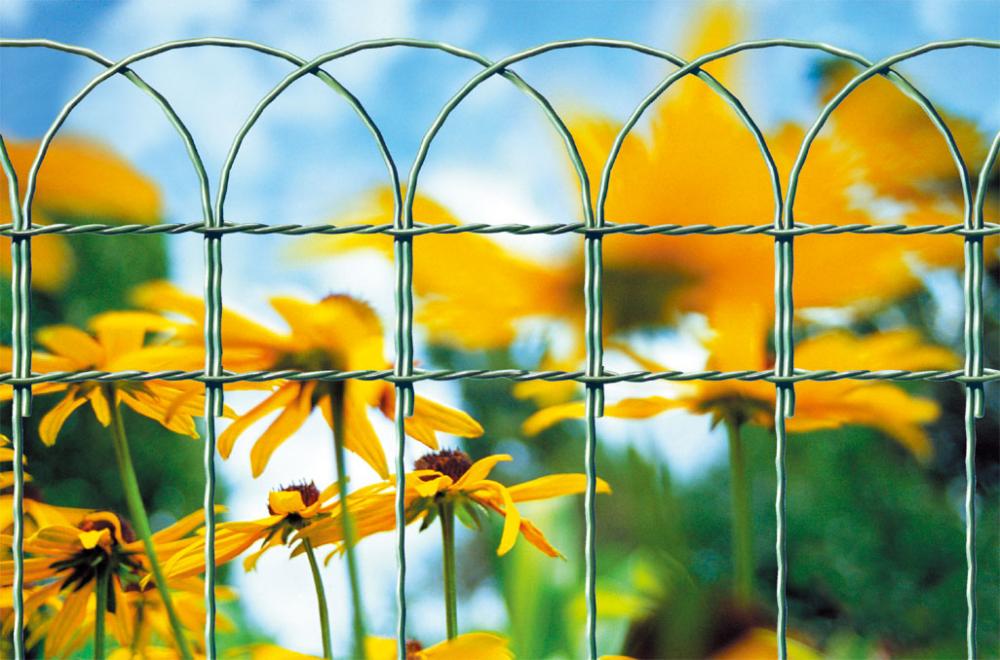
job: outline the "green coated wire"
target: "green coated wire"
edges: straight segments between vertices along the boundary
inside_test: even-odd
[[[23,567],[24,515],[23,511],[24,489],[24,473],[23,464],[24,452],[23,413],[30,404],[31,386],[19,386],[14,388],[11,416],[13,455],[12,459],[13,485],[13,524],[12,547],[14,575],[11,588],[14,614],[13,629],[13,651],[16,659],[24,659],[24,630]],[[28,350],[28,365],[23,364],[24,351],[21,347],[24,340],[17,321],[23,307],[23,301],[20,297],[24,272],[30,269],[30,261],[27,270],[24,264],[25,257],[22,243],[30,246],[30,238],[12,240],[12,297],[13,303],[12,342],[14,356],[12,367],[16,373],[23,374],[30,371],[30,346]],[[8,183],[8,192],[13,223],[17,227],[24,227],[24,222],[20,209],[18,179],[5,145],[2,135],[0,135],[0,162]]]
[[[966,558],[967,569],[966,590],[967,623],[966,628],[967,655],[970,660],[977,656],[976,632],[977,623],[976,490],[976,436],[975,419],[985,416],[984,384],[980,383],[968,383],[965,387],[966,393],[964,422],[966,442],[965,470],[966,476],[965,506]],[[979,236],[966,236],[964,240],[965,271],[964,276],[965,317],[964,338],[966,355],[965,374],[973,377],[983,374],[984,335],[983,318],[983,284],[984,270],[983,238]],[[995,137],[979,174],[972,214],[966,219],[970,229],[982,228],[984,222],[983,215],[989,174],[1000,155],[1000,132]]]

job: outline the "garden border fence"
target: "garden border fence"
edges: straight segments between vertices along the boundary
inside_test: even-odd
[[[224,383],[281,379],[338,381],[347,379],[382,380],[393,383],[396,391],[397,647],[400,660],[406,660],[406,566],[402,479],[404,419],[413,412],[413,384],[423,380],[490,379],[576,381],[586,386],[585,491],[585,554],[586,646],[589,659],[597,658],[596,547],[595,517],[597,418],[603,414],[603,387],[608,383],[662,380],[763,380],[775,384],[776,584],[778,656],[787,657],[785,420],[794,414],[795,382],[849,379],[954,381],[965,389],[966,485],[965,499],[967,654],[976,655],[975,456],[975,418],[984,415],[984,384],[1000,380],[1000,371],[984,367],[983,284],[983,237],[1000,234],[1000,225],[983,221],[987,179],[1000,154],[1000,132],[994,138],[974,189],[954,136],[929,99],[892,67],[932,51],[969,47],[1000,49],[1000,41],[969,39],[934,42],[872,62],[858,54],[823,43],[788,39],[771,39],[737,43],[689,62],[671,53],[629,41],[590,38],[546,43],[494,62],[473,52],[439,42],[402,38],[362,41],[308,60],[257,42],[225,38],[202,38],[168,42],[114,61],[89,49],[43,39],[0,39],[0,48],[43,48],[85,57],[105,67],[63,107],[42,140],[21,200],[16,174],[0,136],[0,163],[7,178],[13,221],[0,226],[0,234],[12,238],[12,371],[0,374],[0,384],[12,385],[14,610],[14,655],[23,659],[23,420],[31,414],[31,387],[36,383],[164,379],[202,381],[206,390],[205,423],[206,609],[205,645],[207,658],[215,658],[214,518],[216,417],[221,415]],[[34,373],[31,369],[31,238],[49,233],[107,235],[201,233],[205,240],[205,368],[199,371]],[[354,233],[391,235],[394,240],[395,300],[395,359],[391,370],[229,373],[223,370],[221,330],[222,237],[232,233],[301,235]],[[775,246],[775,367],[766,371],[612,372],[603,368],[602,305],[602,237],[619,233],[674,235],[764,234],[773,237]],[[431,233],[461,233],[580,234],[585,242],[586,368],[580,371],[468,370],[416,370],[413,358],[413,237]],[[950,371],[809,371],[794,368],[792,276],[794,238],[803,234],[957,234],[964,241],[965,369]],[[942,137],[955,164],[964,200],[961,223],[934,226],[804,224],[795,221],[793,213],[798,181],[813,142],[836,108],[858,87],[873,76],[883,76],[921,107]],[[690,74],[699,78],[728,103],[755,139],[769,173],[775,212],[770,224],[728,226],[617,224],[607,220],[604,209],[615,162],[626,138],[647,109],[675,83]],[[38,173],[50,144],[71,113],[100,83],[121,74],[152,98],[181,138],[197,177],[203,217],[200,221],[158,225],[32,224],[31,213]],[[393,222],[379,225],[312,225],[227,222],[223,217],[229,179],[242,143],[266,108],[290,85],[308,75],[316,76],[347,102],[369,132],[385,165],[394,198]],[[512,224],[420,224],[412,215],[419,177],[433,140],[453,110],[480,84],[496,74],[507,79],[536,102],[562,140],[579,180],[583,222],[536,225]],[[508,67],[547,52],[580,47],[623,49],[660,59],[677,67],[640,102],[616,137],[604,167],[593,204],[590,183],[571,133],[548,100]],[[170,50],[209,46],[246,49],[285,60],[295,67],[256,106],[235,137],[220,175],[214,206],[208,176],[193,137],[168,101],[129,67]],[[778,47],[813,50],[855,63],[862,69],[827,103],[804,138],[783,195],[776,165],[763,134],[739,100],[701,67],[740,52]],[[404,187],[382,132],[358,99],[322,66],[355,53],[392,47],[431,49],[478,63],[484,68],[450,98],[424,136]]]

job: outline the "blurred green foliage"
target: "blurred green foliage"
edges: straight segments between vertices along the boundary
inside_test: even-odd
[[[787,453],[791,634],[835,657],[871,657],[884,653],[905,657],[956,657],[964,654],[966,572],[962,510],[964,437],[961,424],[963,387],[953,384],[914,385],[942,402],[942,419],[931,429],[938,447],[932,464],[922,465],[896,443],[858,426],[791,436]],[[597,472],[613,486],[614,494],[598,498],[599,651],[648,658],[702,657],[731,643],[749,628],[774,626],[774,445],[771,431],[749,426],[744,435],[752,492],[756,593],[752,606],[740,606],[731,600],[729,470],[725,460],[689,481],[674,482],[664,464],[630,446],[600,447]],[[509,556],[497,558],[490,543],[473,543],[463,555],[464,573],[473,576],[464,589],[494,580],[506,604],[512,647],[520,657],[577,657],[583,652],[583,498],[523,507],[569,561],[553,560],[522,543]],[[515,462],[497,467],[500,480],[512,484],[545,473],[582,471],[583,424],[568,422],[525,441],[518,427],[534,405],[513,397],[508,381],[462,382],[465,406],[489,431],[485,439],[463,445],[478,456],[500,451],[514,454]],[[996,410],[993,404],[986,419],[980,421],[979,562],[979,646],[984,657],[1000,653],[1000,540],[996,461]],[[448,368],[495,368],[517,364],[516,355],[494,352],[473,355],[434,349],[433,361]],[[663,442],[698,442],[697,438],[670,437],[669,418],[662,419]],[[995,386],[986,395],[995,404]],[[492,525],[496,541],[500,526]]]
[[[159,235],[136,235],[114,236],[76,235],[65,238],[75,257],[75,270],[64,289],[55,296],[32,290],[32,330],[60,322],[85,328],[89,317],[104,311],[129,308],[128,290],[140,283],[169,275],[166,239]],[[87,406],[71,416],[53,447],[43,446],[37,432],[38,423],[60,396],[35,396],[32,415],[26,426],[26,453],[32,478],[33,494],[52,504],[90,508],[107,508],[123,513],[126,509],[108,430],[102,427]],[[136,470],[154,529],[201,507],[203,477],[201,458],[203,447],[199,441],[173,434],[158,424],[126,410],[124,415]],[[0,307],[8,333],[11,304],[10,282],[6,279],[0,283]],[[114,219],[80,216],[53,216],[52,221],[81,224],[114,222]],[[9,434],[10,406],[5,403],[0,410],[4,432]]]

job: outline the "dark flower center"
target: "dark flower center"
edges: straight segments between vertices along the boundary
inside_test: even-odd
[[[471,467],[472,461],[468,454],[460,450],[443,450],[435,453],[426,454],[415,462],[415,469],[420,470],[433,470],[448,476],[455,480],[461,478]]]
[[[320,494],[319,490],[313,481],[307,482],[303,481],[299,483],[281,487],[277,491],[284,492],[298,492],[300,495],[305,506],[309,506],[319,500]],[[269,504],[268,508],[270,515],[277,515],[277,512],[272,509]]]
[[[86,519],[80,523],[79,528],[83,532],[108,530],[114,540],[115,537],[115,527],[113,523],[109,521],[100,519]],[[137,537],[131,525],[123,518],[119,515],[113,512],[105,512],[112,515],[117,519],[121,532],[121,538],[126,543],[131,543],[135,541]]]
[[[423,650],[422,644],[418,641],[414,640],[408,640],[406,643],[405,648],[407,660],[411,659],[416,658],[418,653]]]

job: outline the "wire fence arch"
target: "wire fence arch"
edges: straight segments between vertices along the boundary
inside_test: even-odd
[[[385,380],[396,386],[397,638],[399,658],[406,656],[405,529],[402,488],[404,419],[413,412],[413,383],[429,380],[489,379],[575,381],[586,386],[585,501],[586,646],[589,658],[597,658],[596,537],[595,519],[597,420],[603,413],[603,385],[613,382],[763,380],[775,384],[776,574],[779,657],[786,657],[785,419],[794,415],[794,384],[803,381],[867,380],[956,382],[965,389],[966,483],[965,497],[967,654],[976,657],[975,456],[975,418],[984,414],[983,385],[1000,380],[1000,371],[984,366],[983,238],[1000,234],[1000,225],[984,219],[987,180],[1000,155],[1000,133],[994,138],[974,190],[965,163],[949,127],[927,97],[892,67],[937,50],[969,47],[999,49],[1000,41],[965,39],[931,43],[872,62],[858,54],[823,43],[784,39],[741,42],[689,62],[668,52],[633,42],[605,39],[583,39],[546,43],[495,61],[446,43],[412,39],[381,39],[355,43],[308,60],[284,50],[246,40],[210,37],[167,42],[114,62],[89,49],[42,39],[1,39],[0,48],[44,47],[84,57],[106,67],[64,105],[45,135],[28,175],[23,198],[4,142],[0,136],[0,163],[8,180],[13,222],[0,226],[0,234],[12,239],[12,371],[0,374],[0,384],[13,385],[12,428],[14,455],[14,650],[23,658],[23,423],[31,413],[31,389],[34,384],[162,380],[194,380],[206,385],[205,413],[206,617],[205,643],[208,657],[215,657],[215,583],[212,536],[214,527],[216,417],[222,414],[222,386],[228,382],[277,380]],[[31,371],[31,237],[49,234],[113,235],[201,233],[205,242],[205,369],[198,371],[49,372],[41,375]],[[392,369],[352,371],[263,371],[238,373],[222,369],[222,240],[227,233],[303,235],[360,233],[390,235],[395,244],[395,357]],[[775,367],[766,371],[609,371],[603,366],[602,306],[602,238],[615,234],[650,235],[765,235],[775,238]],[[578,234],[585,243],[586,369],[578,371],[470,370],[417,370],[413,358],[413,238],[427,234]],[[964,244],[965,368],[951,371],[864,370],[842,371],[795,369],[794,362],[792,279],[794,237],[810,234],[927,234],[960,236]],[[49,145],[72,111],[102,82],[122,74],[157,103],[183,142],[197,177],[203,220],[155,225],[34,225],[31,215],[37,177]],[[807,161],[810,146],[838,106],[863,83],[876,75],[885,77],[920,106],[944,140],[956,166],[964,200],[962,222],[949,225],[852,225],[798,223],[792,215],[799,177]],[[394,197],[392,222],[375,225],[314,225],[224,221],[224,207],[229,179],[241,145],[268,105],[300,78],[313,74],[346,100],[370,134],[385,165]],[[650,225],[604,218],[615,163],[625,141],[646,110],[676,82],[690,74],[700,78],[736,112],[757,143],[770,178],[776,208],[772,223],[751,225]],[[582,221],[545,224],[421,224],[412,217],[420,173],[435,137],[453,110],[483,81],[500,74],[536,101],[562,140],[580,183]],[[508,67],[551,51],[579,47],[623,48],[666,61],[678,67],[642,99],[618,133],[602,169],[595,205],[586,171],[572,134],[548,99]],[[262,97],[235,136],[219,177],[214,207],[211,200],[211,184],[194,139],[168,100],[129,68],[132,64],[178,49],[207,46],[246,49],[282,59],[297,67]],[[817,50],[864,67],[828,102],[805,135],[782,196],[780,176],[763,134],[740,100],[703,69],[706,64],[746,51],[778,47]],[[326,64],[368,50],[399,47],[431,49],[484,66],[447,101],[424,135],[405,186],[382,131],[358,98],[322,67]]]

